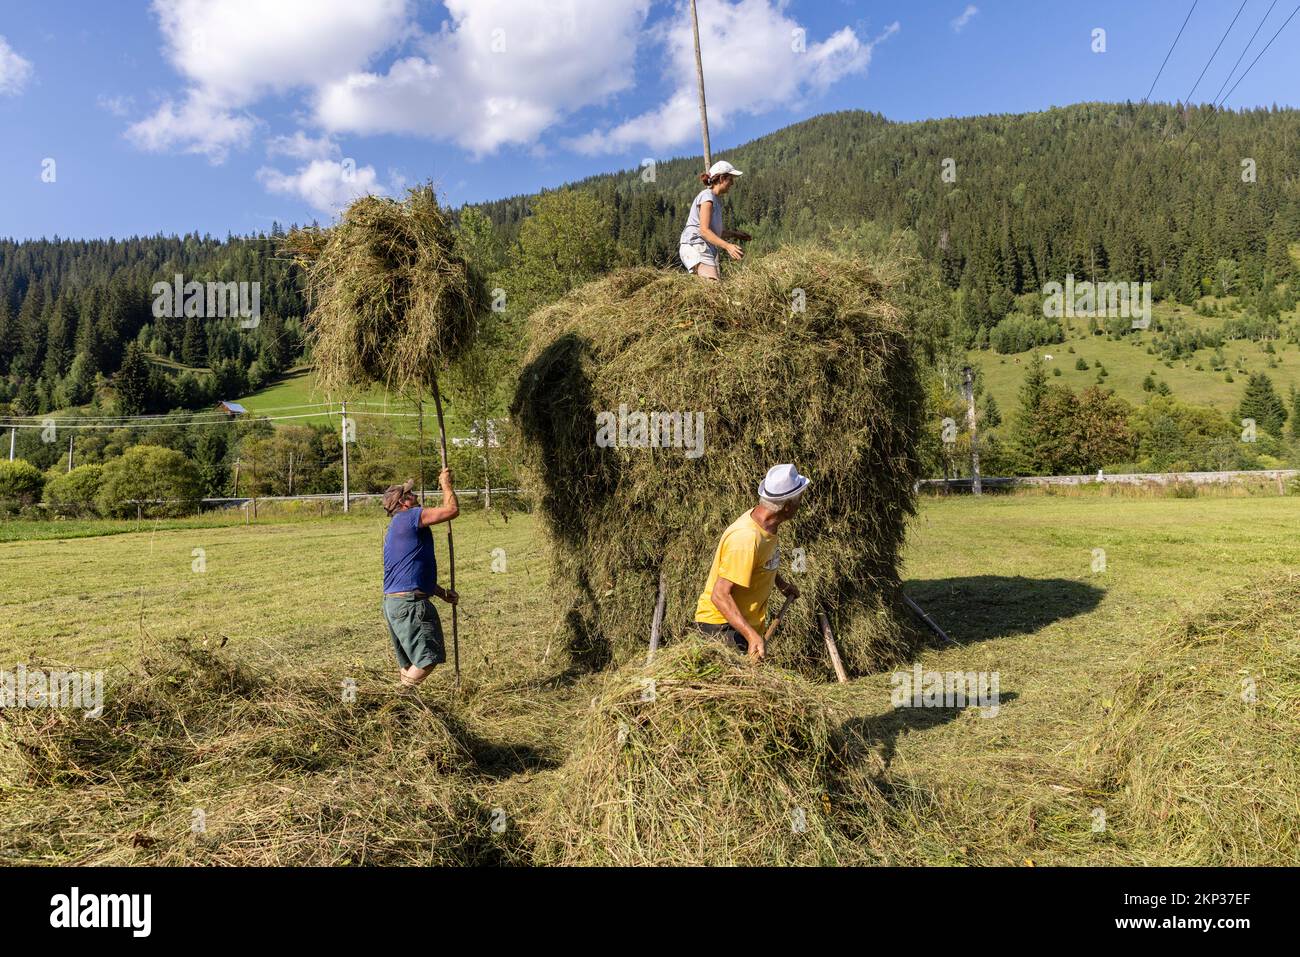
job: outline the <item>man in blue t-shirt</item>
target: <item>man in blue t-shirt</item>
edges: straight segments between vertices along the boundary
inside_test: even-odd
[[[436,610],[428,599],[433,595],[454,606],[459,601],[456,593],[437,584],[437,570],[431,526],[457,518],[458,508],[449,470],[444,468],[438,476],[443,498],[441,507],[422,507],[411,490],[415,480],[388,487],[383,496],[383,505],[390,519],[383,547],[384,576],[383,585],[383,612],[399,665],[401,682],[404,687],[414,688],[426,679],[436,665],[446,660],[442,627]]]

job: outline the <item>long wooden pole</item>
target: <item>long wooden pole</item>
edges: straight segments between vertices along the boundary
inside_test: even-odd
[[[949,637],[939,625],[913,600],[908,596],[904,594],[902,596],[904,602],[909,608],[931,631],[944,640],[955,645],[959,644]]]
[[[437,379],[435,375],[431,379],[431,389],[434,400],[440,439],[440,462],[443,469],[448,468],[447,444],[443,411]],[[461,685],[458,636],[458,607],[453,603],[452,608],[453,651],[453,662],[455,677],[455,686],[458,690]],[[455,565],[452,521],[447,521],[447,530],[449,573],[449,588],[455,592]]]
[[[794,597],[786,597],[776,616],[772,620],[769,625],[764,636],[764,645],[773,638],[785,615],[794,600]]]
[[[696,0],[691,0],[690,5],[694,42],[694,49],[697,72],[699,107],[705,166],[706,170],[712,165],[704,81],[697,12],[696,7]]]

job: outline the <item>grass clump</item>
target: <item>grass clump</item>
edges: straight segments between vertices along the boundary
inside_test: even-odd
[[[624,668],[609,674],[583,723],[569,760],[560,770],[532,829],[541,861],[573,865],[749,865],[836,864],[867,861],[869,852],[846,836],[874,820],[873,787],[860,781],[852,798],[842,798],[841,775],[856,774],[851,743],[839,741],[831,714],[816,698],[816,689],[798,676],[779,669],[755,665],[716,642],[690,638],[660,653],[650,666]]]
[[[829,671],[814,613],[824,606],[836,628],[846,665],[857,673],[898,661],[912,641],[897,600],[899,553],[919,471],[916,447],[924,403],[902,316],[891,300],[898,273],[890,262],[872,264],[815,248],[798,246],[750,261],[719,285],[679,272],[629,268],[580,288],[529,318],[530,344],[512,408],[523,442],[526,481],[534,494],[560,582],[569,650],[576,664],[595,668],[644,654],[661,568],[669,585],[665,634],[670,640],[687,632],[721,532],[756,501],[756,486],[771,464],[791,460],[814,481],[799,517],[782,531],[783,573],[798,583],[805,597],[794,606],[772,651],[777,663],[820,674]],[[685,447],[603,447],[597,443],[597,415],[621,410],[704,415],[702,455],[688,455]],[[795,548],[803,549],[802,572],[791,566]]]
[[[1115,821],[1151,861],[1164,864],[1245,865],[1300,862],[1300,646],[1300,576],[1289,574],[1233,591],[1198,614],[1186,618],[1143,651],[1116,696],[1113,711],[1098,743],[1105,786],[1118,797],[1119,820]]]
[[[8,863],[298,865],[453,865],[510,862],[517,852],[510,839],[491,833],[490,810],[476,798],[474,764],[464,729],[452,714],[393,692],[380,675],[358,674],[355,701],[344,700],[342,675],[274,676],[259,673],[223,653],[177,642],[147,657],[127,677],[108,683],[103,715],[91,719],[79,711],[8,709],[0,716],[0,858]]]

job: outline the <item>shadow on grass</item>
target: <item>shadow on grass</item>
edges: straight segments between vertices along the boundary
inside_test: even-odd
[[[1104,594],[1103,589],[1081,581],[1057,578],[1036,579],[1017,576],[982,575],[945,579],[913,580],[905,583],[904,591],[959,645],[985,640],[1034,633],[1056,622],[1090,612],[1096,608]]]
[[[979,709],[979,704],[973,703],[964,706],[942,707],[903,707],[895,708],[878,715],[851,718],[838,728],[843,740],[860,744],[869,748],[879,748],[879,755],[886,769],[891,764],[897,749],[898,738],[909,733],[926,731],[957,719],[969,708]],[[999,691],[996,704],[1000,708],[1015,700],[1018,696],[1015,692]]]

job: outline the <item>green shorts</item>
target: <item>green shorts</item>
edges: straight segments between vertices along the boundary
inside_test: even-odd
[[[446,661],[443,631],[438,614],[429,599],[411,595],[399,596],[387,596],[383,597],[383,614],[388,627],[399,666],[404,669],[413,665],[420,668],[428,668]]]

